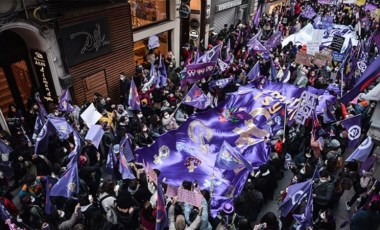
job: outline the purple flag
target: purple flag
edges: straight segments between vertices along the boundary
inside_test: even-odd
[[[109,151],[107,155],[106,168],[108,173],[112,175],[113,178],[114,176],[114,164],[117,160],[117,159],[113,151],[113,146],[112,143],[109,149]]]
[[[131,162],[135,160],[131,146],[130,139],[125,136],[124,136],[120,142],[120,154],[123,154],[125,157],[127,161],[127,162]]]
[[[226,46],[226,58],[228,56],[231,49],[230,39],[229,38]]]
[[[198,63],[198,61],[203,54],[202,53],[199,49],[197,49],[196,54],[192,62],[192,64],[194,64]]]
[[[66,140],[73,131],[72,127],[71,126],[66,120],[64,117],[55,117],[49,116],[48,120],[49,120],[52,125],[56,130],[60,139],[62,140]]]
[[[34,139],[35,140],[43,127],[47,120],[46,117],[44,117],[40,112],[37,116],[34,127],[34,131],[32,139]]]
[[[165,229],[168,225],[168,219],[166,211],[166,204],[164,195],[161,184],[159,183],[157,186],[157,205],[156,221],[155,230],[161,230]]]
[[[345,160],[348,161],[352,161],[357,160],[355,161],[365,162],[367,159],[372,150],[374,144],[371,137],[369,135],[355,150],[355,151],[351,153],[351,155]]]
[[[55,185],[57,183],[57,179],[54,178],[50,176],[46,176],[45,179],[45,190],[46,192],[45,197],[46,195],[45,202],[45,213],[49,215],[54,211],[54,208],[51,203],[50,198],[50,191],[53,185]]]
[[[215,167],[222,169],[233,170],[238,168],[245,167],[248,171],[252,171],[253,169],[252,165],[241,155],[237,149],[232,147],[228,142],[224,141],[218,153],[215,163]]]
[[[75,146],[73,150],[71,152],[68,157],[70,160],[66,167],[70,169],[73,164],[78,162],[79,157],[81,149],[84,144],[84,142],[82,138],[76,129],[73,130],[73,135]]]
[[[309,180],[304,182],[291,185],[287,188],[288,190],[286,197],[280,205],[279,208],[281,211],[281,215],[284,217],[288,215],[295,208],[299,206],[306,197],[311,193],[312,185],[313,184],[312,180]]]
[[[263,4],[259,5],[255,15],[253,18],[252,24],[256,27],[258,27],[260,22],[261,17],[262,5]]]
[[[368,3],[364,6],[364,10],[367,11],[376,11],[377,10],[377,6],[376,6],[372,4]]]
[[[132,171],[128,165],[128,163],[125,156],[126,155],[120,154],[119,165],[119,172],[121,173],[122,177],[122,179],[135,179],[135,177]]]
[[[218,59],[217,64],[218,62],[218,66],[221,72],[223,72],[229,68],[229,65],[221,60],[222,59]]]
[[[336,120],[335,116],[333,115],[328,107],[326,107],[326,108],[323,112],[323,123],[327,123],[325,124],[335,122]]]
[[[321,18],[322,24],[322,29],[331,29],[333,24],[333,20],[334,20],[333,16],[325,16]]]
[[[160,88],[166,86],[167,84],[167,76],[166,67],[164,62],[164,58],[163,60],[162,55],[160,55],[159,65],[158,67],[159,77],[158,75],[159,82],[158,84]]]
[[[271,57],[270,73],[271,76],[268,78],[271,80],[276,79],[277,73],[277,71],[274,65],[273,60]]]
[[[209,50],[204,54],[197,60],[197,64],[202,63],[218,62],[217,61],[219,57],[220,59],[222,44],[220,44],[216,46]],[[187,66],[186,67],[187,69]]]
[[[4,154],[8,154],[12,152],[13,150],[10,146],[5,143],[1,138],[0,141],[0,153]]]
[[[264,47],[268,50],[272,49],[277,47],[281,42],[282,35],[280,31],[277,31],[265,42]]]
[[[74,110],[73,106],[69,103],[69,94],[68,89],[65,89],[60,98],[59,99],[58,106],[58,110],[59,110],[63,112],[70,112],[74,111]]]
[[[223,88],[225,87],[233,81],[233,78],[223,78],[225,79],[214,80],[210,82],[209,83],[209,88],[220,87],[218,88]]]
[[[361,134],[361,115],[356,115],[356,116],[348,118],[342,121],[341,123],[347,131],[348,133],[348,148],[351,149],[355,148],[359,141]]]
[[[341,103],[347,104],[355,98],[361,92],[369,86],[373,82],[378,78],[380,77],[380,58],[376,58],[367,68],[362,75],[358,80],[353,88],[340,99]]]
[[[260,75],[260,67],[259,62],[256,62],[255,66],[253,67],[247,75],[248,79],[252,81],[253,81],[257,80]]]
[[[236,49],[241,43],[242,30],[242,26],[241,28],[240,26],[239,31],[235,44],[234,48]]]
[[[316,13],[314,9],[309,5],[307,5],[305,9],[301,12],[300,16],[304,18],[311,19],[316,15]]]
[[[182,103],[188,105],[192,106],[199,109],[206,109],[211,103],[208,98],[197,85],[194,84],[193,87],[192,87],[184,98]]]
[[[63,175],[51,189],[50,192],[50,196],[62,196],[68,198],[79,194],[79,184],[78,167],[77,163],[74,163],[72,167],[66,170],[66,171]]]
[[[157,35],[153,35],[149,37],[148,46],[149,49],[153,49],[159,47],[160,45],[159,37]]]
[[[361,164],[360,168],[358,174],[359,172],[359,176],[362,176],[362,172],[364,171],[368,172],[373,166],[377,158],[376,159],[376,155],[373,155],[368,158],[367,158],[365,162]]]
[[[49,120],[47,120],[41,130],[36,139],[35,148],[35,154],[38,154],[46,151],[47,150],[49,137],[53,132],[53,130],[54,128]]]
[[[140,111],[140,101],[138,91],[134,81],[133,78],[132,78],[130,86],[128,101],[129,105],[133,110],[137,110]]]
[[[186,76],[185,78],[181,80],[181,87],[183,87],[188,83],[192,84],[203,78],[204,78],[208,77],[214,73],[216,62],[207,62],[209,63],[205,63],[191,64],[186,66]]]
[[[306,206],[303,214],[293,214],[293,218],[297,221],[299,225],[297,229],[303,229],[309,227],[313,227],[313,217],[312,213],[313,209],[313,204],[312,189],[311,187],[308,196],[308,198],[306,202]]]
[[[94,125],[90,126],[89,130],[86,135],[85,140],[90,140],[94,146],[98,149],[100,143],[104,134],[104,131],[101,125]]]
[[[253,54],[257,54],[261,56],[266,59],[270,58],[268,50],[256,39],[254,39],[247,44],[249,54],[250,52],[251,54],[253,50]]]

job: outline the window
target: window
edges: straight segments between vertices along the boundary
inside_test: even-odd
[[[148,38],[134,42],[134,57],[135,63],[142,63],[147,62],[146,58],[148,54],[148,46],[147,46],[149,38]],[[169,44],[170,44],[169,40],[170,36],[170,31],[167,31],[162,33],[158,34],[160,42],[160,46],[157,48],[155,48],[155,51],[159,51],[158,52],[166,55],[167,53],[170,49]]]
[[[132,27],[133,29],[145,26],[162,21],[163,21],[167,20],[169,16],[168,13],[168,0],[132,0],[130,1],[132,20]]]

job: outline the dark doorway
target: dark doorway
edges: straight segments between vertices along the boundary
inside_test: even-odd
[[[28,108],[27,103],[30,96],[32,87],[36,86],[31,77],[31,70],[27,47],[23,39],[17,34],[8,30],[0,33],[0,99],[0,108],[7,118],[8,108],[10,104],[15,104],[20,109],[25,112]]]

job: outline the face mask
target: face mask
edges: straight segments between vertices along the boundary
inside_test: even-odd
[[[169,114],[167,114],[163,116],[166,118],[169,118]]]
[[[320,182],[322,182],[323,183],[327,181],[327,179],[324,179],[320,178]]]
[[[55,117],[56,116],[59,116],[59,112],[54,112]]]
[[[123,112],[123,109],[118,109],[118,112],[121,113]]]
[[[142,114],[138,114],[137,116],[138,118],[142,118],[144,116]]]
[[[203,78],[201,81],[201,83],[206,83],[206,80]]]
[[[323,211],[320,215],[321,220],[322,219],[325,219],[326,217],[325,211],[324,213]]]
[[[143,132],[146,132],[147,130],[146,126],[145,128],[142,129]]]
[[[302,168],[300,171],[301,174],[305,174],[305,168]]]
[[[3,171],[2,173],[0,170],[0,179],[3,179],[4,177]]]
[[[103,99],[99,102],[103,105],[107,104],[105,103],[107,102]]]
[[[124,81],[125,80],[125,76],[120,76],[120,80]]]

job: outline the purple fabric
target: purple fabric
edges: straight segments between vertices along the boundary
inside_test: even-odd
[[[55,117],[49,116],[49,118],[48,119],[53,126],[56,130],[60,139],[63,140],[67,139],[69,136],[73,131],[72,127],[71,126],[66,120],[64,117]]]
[[[365,162],[367,159],[372,150],[374,144],[371,137],[368,136],[355,150],[346,160],[347,161],[352,161],[357,160],[355,161]]]
[[[166,86],[167,84],[167,74],[166,67],[164,61],[164,59],[163,59],[161,54],[159,59],[158,74],[158,82],[157,84],[160,88]]]
[[[322,17],[321,22],[322,20],[322,29],[327,29],[332,28],[334,18],[332,17],[334,16],[324,16],[326,17]]]
[[[60,98],[59,97],[58,110],[59,110],[63,112],[70,112],[74,111],[74,110],[73,106],[69,103],[69,98],[68,89],[65,89]]]
[[[277,73],[277,71],[274,65],[273,60],[271,57],[270,73],[271,76],[269,76],[269,79],[274,80],[272,79],[276,79]]]
[[[78,166],[76,162],[71,168],[67,169],[65,173],[63,175],[51,189],[50,192],[50,196],[62,196],[68,198],[73,196],[79,194],[79,185]]]
[[[48,142],[49,136],[53,134],[54,132],[54,128],[49,120],[47,120],[41,130],[36,139],[35,148],[35,154],[38,154],[46,151],[48,146]]]
[[[0,152],[4,154],[11,153],[13,150],[10,146],[5,143],[1,138],[0,140]]]
[[[364,6],[364,10],[367,11],[373,11],[377,10],[377,6],[376,6],[372,4],[368,3]]]
[[[162,230],[168,227],[168,218],[166,210],[166,204],[164,195],[161,184],[158,184],[157,187],[157,205],[156,221],[155,230]]]
[[[284,217],[288,215],[295,208],[299,206],[302,202],[311,193],[313,181],[309,180],[304,182],[291,185],[288,188],[288,192],[285,198],[281,204],[280,204],[279,208],[281,211],[281,215]]]
[[[258,79],[260,75],[260,67],[259,62],[256,62],[255,66],[253,67],[252,68],[248,74],[247,75],[248,79],[252,81],[254,81]]]
[[[223,88],[225,87],[233,81],[233,78],[223,78],[225,79],[214,80],[208,83],[209,87],[209,88],[220,87],[218,88]]]
[[[135,177],[132,171],[128,165],[128,163],[125,155],[120,153],[119,166],[119,172],[121,173],[123,181],[125,179],[135,179]]]
[[[258,54],[264,57],[268,56],[269,54],[268,50],[256,39],[254,39],[247,44],[248,50],[249,52],[253,51],[253,52]]]
[[[265,42],[264,47],[268,50],[272,49],[277,47],[281,42],[282,35],[280,31],[277,31]]]
[[[354,149],[358,143],[360,139],[361,131],[361,122],[362,116],[360,115],[356,115],[356,116],[348,118],[342,121],[341,123],[348,133],[348,144],[347,148],[350,149]]]
[[[372,167],[374,164],[376,160],[377,159],[375,155],[374,155],[370,156],[370,157],[366,159],[366,161],[362,163],[358,173],[359,173],[360,176],[362,176],[362,172],[364,171],[368,172]]]
[[[304,18],[311,19],[316,15],[316,13],[314,9],[309,5],[307,5],[305,9],[301,12],[300,16]]]
[[[260,22],[262,11],[262,7],[263,9],[262,5],[258,5],[258,8],[254,17],[253,18],[252,24],[256,27],[258,27]]]
[[[211,103],[208,98],[196,84],[194,84],[193,87],[192,87],[184,98],[182,103],[188,105],[192,106],[199,109],[206,109]]]
[[[311,189],[310,189],[306,203],[306,207],[305,208],[304,213],[300,214],[293,214],[293,217],[299,224],[298,228],[303,229],[309,227],[313,227],[313,217],[312,213],[313,209],[313,200],[312,193]]]
[[[216,46],[209,50],[204,54],[200,57],[198,59],[196,63],[206,63],[215,62],[220,58],[222,45],[220,44]],[[187,69],[187,66],[186,67]]]
[[[108,173],[114,178],[114,167],[116,160],[117,160],[115,155],[113,151],[113,146],[111,143],[108,154],[107,155],[106,168]]]
[[[232,147],[228,142],[224,141],[220,150],[217,154],[217,155],[215,163],[215,167],[221,169],[233,170],[238,168],[245,167],[247,170],[252,171],[253,169],[251,164],[241,155],[237,149]]]
[[[186,66],[186,76],[185,78],[181,80],[181,87],[183,87],[188,83],[192,84],[203,78],[204,78],[208,77],[214,73],[216,62],[207,62],[209,63],[205,63],[191,64]]]
[[[336,121],[336,120],[335,116],[331,113],[330,109],[328,107],[324,110],[323,115],[323,122],[326,123],[331,123]]]
[[[347,104],[352,100],[361,92],[366,88],[374,81],[379,77],[380,77],[380,58],[376,58],[366,69],[359,79],[358,80],[354,87],[339,100],[343,103]]]
[[[137,110],[140,111],[140,101],[138,91],[134,81],[132,77],[132,79],[130,84],[130,88],[128,100],[129,105],[133,110]]]
[[[45,117],[40,113],[39,113],[36,119],[34,127],[34,136],[37,137],[47,120],[46,117]]]
[[[123,154],[126,158],[127,162],[131,162],[135,160],[131,146],[130,139],[124,136],[120,142],[120,154]]]
[[[58,180],[50,176],[46,176],[45,179],[45,188],[46,192],[45,205],[45,213],[49,215],[52,214],[55,208],[52,205],[50,199],[50,190],[55,183],[57,183]]]

